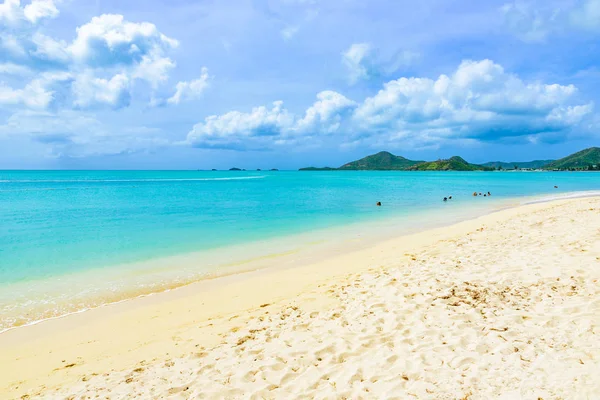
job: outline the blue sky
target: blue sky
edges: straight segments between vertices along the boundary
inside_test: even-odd
[[[458,154],[475,163],[493,160],[516,161],[557,158],[600,142],[600,0],[491,1],[275,0],[222,1],[152,0],[143,2],[107,0],[4,0],[0,7],[0,168],[155,168],[159,169],[248,168],[295,168],[311,165],[337,165],[383,149],[414,159],[436,159]]]

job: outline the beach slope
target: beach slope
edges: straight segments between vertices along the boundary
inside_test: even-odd
[[[589,399],[600,397],[600,198],[581,198],[520,206],[452,226],[386,241],[376,246],[294,269],[261,271],[192,284],[187,287],[5,332],[0,337],[0,398],[88,398],[252,398],[304,398],[533,399]]]

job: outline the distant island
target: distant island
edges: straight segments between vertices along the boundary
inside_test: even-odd
[[[488,162],[481,165],[493,168],[499,170],[529,169],[541,169],[547,165],[555,161],[556,160],[533,160],[535,161],[521,162],[504,162],[498,161]]]
[[[326,167],[311,167],[301,168],[300,171],[345,171],[354,170],[397,171],[483,171],[506,170],[542,170],[565,171],[600,171],[600,147],[591,147],[558,160],[538,160],[526,162],[506,162],[496,161],[483,164],[473,164],[456,155],[448,159],[441,159],[434,161],[415,161],[384,151],[345,164],[338,168]]]
[[[394,155],[386,151],[383,151],[376,154],[368,156],[356,161],[345,164],[338,168],[325,167],[321,168],[310,167],[306,168],[301,168],[300,171],[323,171],[346,170],[368,170],[389,171],[393,170],[400,171],[415,171],[419,170],[432,171],[444,171],[451,170],[460,171],[493,170],[493,168],[486,167],[479,165],[469,163],[460,157],[456,156],[446,160],[439,160],[430,162],[410,160],[401,156]]]

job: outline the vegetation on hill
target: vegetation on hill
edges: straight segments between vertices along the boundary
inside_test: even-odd
[[[498,169],[510,170],[517,169],[540,169],[556,160],[533,160],[535,161],[523,162],[503,162],[499,161],[489,162],[482,164],[484,166],[493,168]]]
[[[457,155],[448,159],[441,159],[436,161],[428,162],[424,162],[413,166],[409,168],[409,170],[422,171],[450,171],[448,170],[457,171],[489,171],[494,169],[492,168],[483,166],[469,163]]]
[[[600,170],[600,147],[591,147],[556,161],[548,160],[537,160],[533,161],[508,163],[499,161],[486,163],[481,165],[469,163],[459,156],[429,162],[412,160],[383,151],[346,164],[338,168],[325,167],[321,168],[311,167],[299,169],[303,171],[370,170],[425,171],[484,171],[524,169],[569,170]]]
[[[343,170],[404,170],[411,166],[421,163],[423,161],[413,161],[400,156],[396,156],[386,151],[383,151],[376,154],[368,156],[356,161],[345,164],[338,169]]]
[[[600,148],[596,147],[591,147],[555,161],[545,166],[544,169],[549,170],[600,170]]]
[[[338,168],[325,167],[321,168],[311,167],[299,169],[302,171],[321,171],[344,170],[405,170],[409,167],[424,161],[413,161],[400,156],[396,156],[386,151],[383,151],[376,154],[370,155],[358,160],[347,163]]]

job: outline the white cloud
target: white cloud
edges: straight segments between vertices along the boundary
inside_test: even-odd
[[[332,133],[338,131],[341,125],[352,109],[356,106],[355,102],[336,92],[332,91],[324,91],[317,94],[317,101],[310,107],[306,111],[305,115],[302,119],[298,120],[295,129],[304,133]]]
[[[24,66],[12,63],[0,63],[0,74],[19,76],[25,76],[30,74],[31,70],[28,68]]]
[[[57,17],[59,13],[57,8],[52,0],[34,0],[22,8],[20,0],[5,0],[4,3],[0,4],[0,27],[2,26],[15,29],[16,28],[21,28],[25,25],[30,24],[36,24],[43,19]]]
[[[342,53],[342,62],[348,72],[348,79],[350,84],[354,84],[360,80],[366,80],[378,77],[388,77],[400,69],[414,63],[420,56],[418,53],[407,50],[401,50],[392,55],[387,57],[383,57],[368,43],[355,43]]]
[[[155,25],[147,22],[135,23],[126,21],[122,15],[105,14],[93,18],[90,22],[77,28],[77,37],[69,48],[76,60],[91,66],[122,65],[129,65],[142,61],[142,57],[146,55],[160,56],[166,51],[178,46],[178,42],[159,32]]]
[[[77,28],[75,39],[69,43],[42,33],[40,21],[58,16],[58,10],[53,0],[35,0],[23,6],[19,0],[6,0],[0,7],[0,74],[25,76],[28,70],[44,74],[49,71],[69,73],[72,80],[59,80],[51,84],[33,81],[24,89],[4,87],[4,103],[16,106],[36,107],[62,102],[62,107],[74,106],[78,108],[105,106],[116,108],[127,106],[131,96],[130,91],[137,80],[146,81],[154,91],[167,80],[176,63],[168,56],[169,51],[178,46],[178,42],[160,32],[155,25],[147,22],[136,23],[125,20],[122,15],[105,14],[94,18],[89,22]],[[182,82],[173,101],[177,104],[181,99],[196,96],[201,90],[202,80]],[[17,101],[25,91],[29,92],[39,85],[45,89],[39,101]],[[55,91],[59,91],[61,96],[55,96]]]
[[[39,109],[47,107],[52,100],[52,93],[48,91],[40,80],[33,80],[22,89],[14,89],[0,83],[0,105],[23,105],[27,107]]]
[[[359,80],[369,78],[369,66],[367,65],[368,57],[372,51],[371,46],[367,43],[356,43],[351,45],[349,49],[342,53],[342,61],[345,67],[347,68],[349,76],[349,80],[351,84],[355,83]]]
[[[575,128],[579,128],[591,114],[594,105],[577,101],[577,88],[572,85],[545,84],[538,82],[525,82],[517,76],[506,72],[503,67],[489,60],[476,61],[464,61],[449,75],[441,75],[436,79],[417,77],[405,77],[387,82],[379,92],[358,104],[337,92],[323,91],[317,95],[317,101],[299,117],[286,110],[280,102],[275,102],[273,108],[257,107],[249,113],[233,112],[211,116],[195,126],[188,136],[187,143],[199,147],[240,149],[264,149],[286,144],[307,142],[308,137],[313,145],[321,140],[335,141],[342,145],[350,143],[364,145],[402,144],[407,147],[435,146],[447,141],[474,143],[481,141],[522,140],[560,140],[571,134]]]
[[[525,42],[541,42],[547,40],[550,36],[575,30],[593,32],[600,32],[600,0],[575,0],[568,2],[524,0],[516,0],[509,3],[504,4],[500,9],[504,17],[504,22],[509,31]]]
[[[201,71],[201,75],[199,79],[194,80],[190,81],[182,81],[177,83],[176,87],[176,91],[173,96],[166,100],[168,104],[178,104],[183,101],[192,100],[199,98],[209,85],[209,79],[210,79],[207,68],[203,67]]]
[[[4,125],[0,125],[0,137],[14,136],[27,137],[34,141],[48,145],[52,157],[87,157],[97,155],[106,155],[141,152],[163,146],[168,145],[168,140],[161,136],[163,131],[136,126],[113,127],[109,129],[94,116],[85,112],[70,110],[62,110],[55,112],[44,110],[21,110],[10,116]]]
[[[34,79],[30,81],[22,88],[16,89],[0,82],[0,104],[6,106],[23,106],[35,109],[43,109],[48,107],[54,101],[55,95],[55,91],[54,87],[58,84],[70,81],[70,75],[66,73],[42,73]]]
[[[422,132],[439,139],[467,138],[481,140],[499,140],[505,138],[564,131],[580,121],[591,109],[587,106],[578,107],[576,112],[569,111],[576,91],[576,87],[553,84],[526,83],[514,75],[505,72],[501,66],[489,60],[463,62],[451,76],[442,75],[436,80],[424,78],[402,78],[386,83],[383,90],[368,99],[355,111],[354,120],[365,132],[379,132],[386,134],[401,132],[407,138],[418,140]]]
[[[54,18],[58,16],[59,12],[52,0],[33,0],[30,4],[26,5],[23,10],[23,13],[27,20],[34,24],[35,24],[42,19],[47,18]]]
[[[283,136],[288,129],[293,126],[294,118],[283,106],[283,102],[277,100],[270,109],[264,106],[253,108],[249,114],[237,111],[232,111],[219,116],[215,115],[207,117],[203,122],[196,124],[188,134],[186,141],[196,147],[232,149],[248,148],[260,149],[266,146],[271,146],[274,140]]]
[[[187,136],[187,143],[197,147],[231,149],[235,150],[250,149],[259,150],[281,145],[291,144],[310,137],[338,132],[341,125],[348,120],[356,103],[335,91],[324,91],[317,94],[317,101],[305,111],[303,118],[296,116],[283,107],[283,102],[279,101],[274,102],[272,108],[262,106],[254,108],[248,113],[234,111],[221,115],[208,116],[204,121],[194,126]]]
[[[102,105],[107,105],[113,108],[120,108],[129,105],[130,98],[129,87],[130,82],[128,77],[124,74],[118,74],[109,79],[104,79],[95,77],[89,72],[78,75],[73,83],[72,88],[75,99],[74,100],[75,106],[84,108]]]

